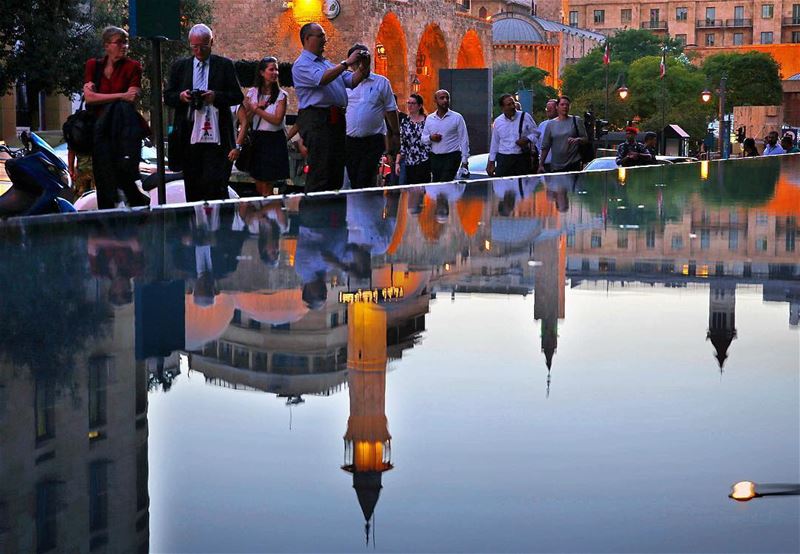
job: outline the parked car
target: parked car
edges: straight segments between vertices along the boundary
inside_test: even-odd
[[[613,169],[617,169],[616,158],[615,156],[605,156],[596,158],[587,164],[583,169],[583,171],[599,171]],[[677,163],[684,163],[696,161],[698,160],[695,158],[684,156],[656,156],[656,161],[658,165],[665,165]]]

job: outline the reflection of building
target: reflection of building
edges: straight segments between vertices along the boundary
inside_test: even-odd
[[[345,437],[345,465],[341,468],[353,475],[353,484],[366,524],[365,529],[368,543],[370,524],[382,487],[382,474],[391,469],[391,438],[385,413],[385,399],[387,348],[386,338],[387,314],[383,308],[374,304],[355,303],[348,306],[348,383],[350,394],[350,412]]]
[[[548,371],[548,392],[549,390],[549,373],[551,368],[553,356],[557,348],[558,332],[558,319],[565,319],[565,263],[566,257],[565,240],[562,235],[537,242],[534,254],[534,260],[540,263],[536,271],[536,280],[534,304],[534,318],[541,321],[541,349],[544,354]]]
[[[147,378],[144,364],[134,362],[134,306],[130,304],[115,309],[106,337],[98,330],[70,367],[34,368],[29,372],[0,363],[0,477],[0,552],[86,552],[98,549],[111,552],[147,551],[149,540]]]
[[[710,288],[709,317],[709,326],[707,337],[712,343],[715,349],[720,371],[728,356],[727,351],[731,343],[737,336],[735,325],[735,304],[736,284],[728,281],[712,281]]]

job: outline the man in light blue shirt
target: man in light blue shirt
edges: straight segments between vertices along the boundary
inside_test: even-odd
[[[381,156],[387,149],[387,123],[389,130],[389,154],[394,157],[399,147],[399,126],[396,101],[389,80],[384,76],[371,73],[369,54],[359,61],[358,68],[364,77],[356,87],[348,91],[348,108],[346,120],[346,169],[352,188],[360,188],[375,186],[378,164]],[[368,52],[368,48],[362,44],[355,44],[350,48],[348,55],[357,50]]]
[[[307,23],[300,29],[300,38],[304,49],[293,65],[292,74],[299,105],[298,124],[300,134],[308,151],[307,162],[309,170],[306,179],[306,192],[341,189],[344,174],[345,110],[347,103],[346,89],[356,87],[363,77],[360,71],[353,72],[347,71],[348,67],[355,65],[364,55],[361,50],[355,51],[337,65],[322,57],[326,41],[326,34],[318,23]]]
[[[765,147],[763,152],[763,156],[784,154],[785,152],[783,148],[778,143],[778,133],[775,131],[770,131],[764,139]]]

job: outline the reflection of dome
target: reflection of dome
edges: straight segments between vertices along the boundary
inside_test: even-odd
[[[236,293],[234,297],[236,307],[249,317],[262,323],[267,324],[278,325],[295,322],[305,316],[308,310],[302,299],[302,290],[298,288],[271,292],[264,292]]]
[[[483,209],[483,202],[481,198],[474,196],[464,196],[457,201],[457,211],[462,227],[467,235],[471,237],[475,234],[478,229],[481,220]]]
[[[197,306],[191,294],[185,296],[185,350],[198,350],[205,344],[220,337],[227,328],[233,316],[235,307],[233,299],[228,295],[224,293],[215,297],[214,303],[207,307]]]
[[[492,39],[494,44],[519,44],[542,43],[546,42],[540,32],[528,20],[518,17],[509,17],[507,18],[495,18],[492,24]]]

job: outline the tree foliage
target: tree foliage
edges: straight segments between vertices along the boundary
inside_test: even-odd
[[[726,94],[728,106],[766,105],[780,105],[782,101],[782,90],[779,65],[772,56],[766,52],[747,52],[723,53],[710,56],[703,61],[702,70],[712,84],[716,86],[723,75],[727,75]],[[719,101],[715,94],[714,104]]]
[[[495,117],[501,113],[497,104],[498,98],[504,94],[513,94],[520,89],[520,82],[525,89],[533,90],[534,103],[533,116],[539,122],[544,115],[544,107],[547,99],[555,97],[557,93],[555,89],[544,84],[544,79],[549,73],[534,66],[524,67],[514,64],[502,64],[493,67],[493,108]]]
[[[83,81],[83,63],[87,52],[85,45],[95,36],[84,0],[34,0],[23,2],[16,0],[0,0],[0,94],[5,94],[20,81],[26,84],[28,106],[36,108],[39,92],[68,94],[81,88]]]
[[[645,56],[661,56],[662,49],[666,48],[668,57],[675,57],[683,52],[683,47],[681,43],[672,39],[663,40],[651,32],[646,30],[632,29],[619,31],[614,35],[608,38],[611,56],[611,62],[608,68],[610,85],[615,84],[618,74],[625,73],[627,68],[635,61]],[[602,61],[606,45],[602,44],[596,47],[576,63],[565,67],[562,77],[564,93],[572,97],[577,97],[587,92],[605,87],[605,66]]]

